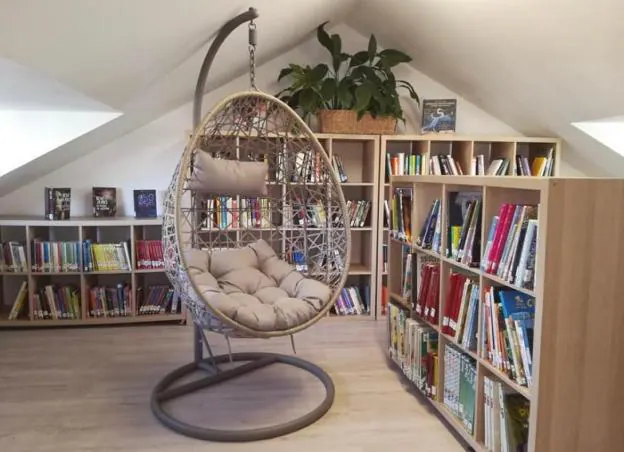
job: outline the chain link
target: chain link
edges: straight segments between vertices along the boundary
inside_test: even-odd
[[[256,67],[255,60],[256,44],[257,46],[256,37],[256,23],[252,20],[249,24],[249,44],[250,66],[250,85],[253,90],[257,89],[255,81],[255,71]]]

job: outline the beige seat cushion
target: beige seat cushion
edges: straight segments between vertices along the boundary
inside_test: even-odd
[[[189,189],[205,193],[224,195],[258,197],[267,196],[266,179],[269,168],[266,162],[241,161],[235,160],[215,159],[208,153],[198,149],[195,153],[192,176],[189,182]]]
[[[331,291],[328,286],[318,281],[305,277],[299,273],[289,264],[279,258],[269,244],[262,239],[246,247],[218,252],[211,254],[207,251],[192,249],[185,254],[189,274],[197,286],[200,295],[212,306],[233,320],[253,330],[268,331],[286,330],[306,322],[314,317],[330,301]]]

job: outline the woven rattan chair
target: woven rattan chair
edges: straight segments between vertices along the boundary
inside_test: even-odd
[[[191,316],[194,326],[194,361],[165,376],[153,390],[151,408],[162,423],[180,433],[200,439],[219,441],[251,441],[284,435],[309,425],[324,415],[333,403],[334,387],[330,377],[322,369],[296,356],[271,353],[231,353],[231,337],[266,338],[289,336],[295,353],[293,334],[309,327],[326,315],[335,302],[346,280],[350,253],[350,236],[348,215],[341,187],[327,154],[306,124],[285,103],[254,88],[255,10],[251,9],[224,26],[210,49],[199,76],[194,104],[194,130],[176,169],[164,201],[163,246],[166,274]],[[324,400],[310,413],[283,424],[262,428],[219,430],[190,425],[174,418],[165,407],[167,401],[279,362],[313,373],[326,388]],[[228,96],[201,120],[201,103],[207,74],[217,49],[229,33],[245,22],[250,23],[251,90]],[[216,356],[212,353],[206,331],[225,335],[230,353]],[[192,383],[174,384],[181,378],[197,370],[208,374]]]

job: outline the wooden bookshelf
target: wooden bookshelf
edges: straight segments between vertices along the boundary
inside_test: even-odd
[[[360,296],[364,297],[369,307],[369,314],[372,318],[376,317],[377,270],[377,243],[379,186],[379,137],[375,135],[317,134],[318,138],[332,160],[336,157],[340,160],[348,180],[341,184],[346,201],[363,201],[371,204],[364,222],[364,226],[351,227],[351,260],[346,287],[355,287],[359,289]]]
[[[624,306],[621,302],[620,278],[624,264],[624,241],[620,240],[624,226],[624,213],[617,207],[624,199],[624,179],[421,176],[392,176],[391,188],[410,188],[413,192],[411,216],[412,238],[416,237],[434,199],[441,199],[441,253],[390,237],[390,261],[389,286],[392,304],[408,318],[419,318],[415,311],[420,276],[416,267],[411,296],[404,298],[402,291],[403,253],[406,248],[418,259],[424,256],[438,266],[440,273],[439,297],[435,301],[439,314],[438,322],[424,321],[438,336],[437,394],[430,399],[432,404],[476,451],[485,451],[486,411],[484,404],[484,377],[502,385],[505,393],[518,394],[530,404],[528,452],[619,450],[624,442],[624,433],[619,424],[619,401],[624,400],[624,392],[620,377],[624,372],[624,337],[620,331],[624,316]],[[480,338],[486,333],[487,323],[481,314],[489,287],[519,289],[501,277],[491,275],[482,268],[459,263],[446,254],[451,195],[459,192],[480,193],[482,201],[481,216],[481,252],[486,248],[490,223],[504,203],[537,205],[537,235],[533,285],[518,290],[534,298],[535,311],[530,384],[520,384],[488,360]],[[471,351],[444,332],[444,316],[450,271],[462,273],[478,284],[477,350]],[[470,433],[444,403],[444,359],[447,346],[475,360],[476,370],[474,432]]]
[[[419,165],[424,175],[430,175],[431,169],[430,160],[431,156],[450,155],[461,167],[464,174],[472,176],[471,171],[473,158],[480,156],[487,168],[494,159],[507,159],[510,163],[504,176],[514,176],[516,172],[516,157],[521,156],[526,157],[530,167],[537,157],[546,157],[552,148],[552,176],[558,176],[561,156],[561,141],[555,138],[525,137],[503,137],[440,135],[382,135],[380,139],[379,202],[378,218],[377,222],[380,226],[378,233],[377,289],[376,300],[378,300],[377,312],[381,315],[385,314],[382,304],[383,293],[386,293],[386,299],[383,304],[387,303],[387,260],[388,234],[389,230],[385,221],[384,202],[389,201],[391,196],[390,182],[387,168],[388,160],[401,154],[419,156],[424,165]]]
[[[170,284],[162,268],[141,268],[137,261],[137,243],[142,240],[160,240],[162,219],[158,218],[139,219],[131,217],[97,218],[89,217],[75,217],[68,220],[51,221],[35,217],[0,217],[0,241],[5,242],[14,241],[23,245],[26,261],[26,271],[18,272],[8,271],[0,274],[1,291],[0,316],[0,327],[15,327],[76,326],[174,321],[181,321],[184,317],[183,309],[179,308],[177,313],[151,314],[139,314],[136,304],[138,290],[143,291],[144,297],[148,297],[147,288],[151,286],[165,286]],[[78,243],[79,255],[74,251],[67,251],[74,253],[72,261],[78,264],[82,262],[81,255],[83,241],[90,239],[95,243],[116,243],[128,241],[128,249],[131,261],[128,270],[111,270],[87,271],[81,264],[74,269],[68,269],[37,271],[33,266],[33,241],[36,239],[53,242],[71,242]],[[77,290],[79,302],[78,318],[68,319],[35,319],[33,295],[45,285],[71,286]],[[89,287],[114,287],[118,284],[126,284],[130,291],[130,305],[128,315],[106,316],[89,316]],[[22,309],[25,314],[14,320],[7,320],[10,310],[23,282],[28,282],[27,309]]]
[[[363,304],[368,305],[369,309],[365,314],[375,318],[377,273],[377,232],[379,189],[379,135],[316,134],[317,138],[329,157],[336,172],[346,180],[341,179],[341,186],[347,203],[352,202],[354,207],[359,203],[368,203],[368,213],[358,216],[363,221],[351,225],[351,262],[348,271],[348,278],[345,284],[345,288],[355,288]],[[232,143],[238,150],[238,158],[246,159],[245,153],[262,153],[262,147],[258,151],[254,146],[255,136],[242,136],[231,135]],[[284,187],[277,183],[269,184],[274,196],[279,197]],[[270,167],[268,173],[273,173]]]

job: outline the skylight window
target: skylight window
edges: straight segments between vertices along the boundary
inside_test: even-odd
[[[578,122],[572,123],[572,125],[619,154],[624,156],[624,116],[615,116],[617,117],[606,118],[598,120]]]
[[[108,106],[70,88],[58,82],[8,60],[0,58],[0,152],[2,156],[0,160],[0,176],[41,156],[78,137],[87,133],[120,116],[120,112],[115,111]]]

